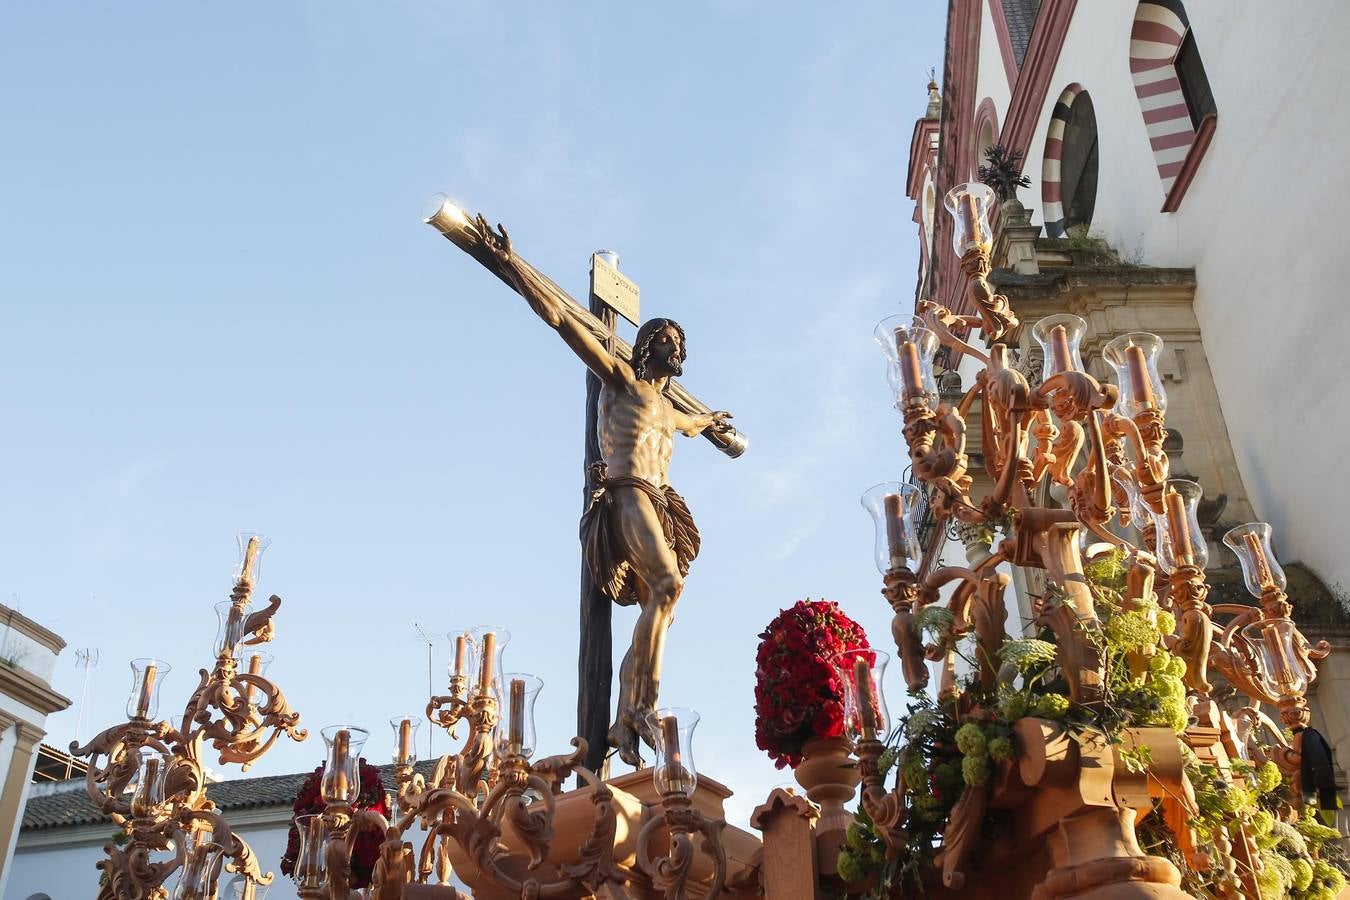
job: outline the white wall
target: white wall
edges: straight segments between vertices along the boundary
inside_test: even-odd
[[[100,872],[94,866],[104,857],[103,846],[113,835],[114,827],[110,823],[106,826],[59,830],[51,833],[29,832],[21,835],[3,900],[25,900],[35,894],[45,893],[55,900],[69,900],[95,896]],[[276,876],[265,900],[291,900],[298,897],[293,882],[279,872],[278,864],[286,845],[290,809],[238,812],[226,815],[232,825],[252,846],[263,870],[273,872]],[[231,876],[227,873],[221,879],[222,888]]]
[[[1338,290],[1344,237],[1340,211],[1350,180],[1341,156],[1350,134],[1350,121],[1343,114],[1343,85],[1350,82],[1350,61],[1341,45],[1350,28],[1350,4],[1313,0],[1286,8],[1192,2],[1186,7],[1218,109],[1218,129],[1178,213],[1161,214],[1162,191],[1129,71],[1129,36],[1136,4],[1129,0],[1077,5],[1027,158],[1027,172],[1039,173],[1050,112],[1063,87],[1077,81],[1092,95],[1099,130],[1100,182],[1092,227],[1129,259],[1156,266],[1196,266],[1196,314],[1243,480],[1257,515],[1273,524],[1277,552],[1285,561],[1302,560],[1342,592],[1350,588],[1350,556],[1340,547],[1350,519],[1336,465],[1350,438],[1350,393],[1339,387],[1350,375],[1350,361],[1341,346],[1350,315]],[[981,60],[998,49],[992,29],[981,35]],[[1024,198],[1040,219],[1040,184]]]

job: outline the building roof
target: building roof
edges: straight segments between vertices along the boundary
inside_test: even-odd
[[[111,820],[97,809],[84,788],[83,778],[32,791],[25,807],[21,831],[26,832],[90,825],[106,822],[111,826]],[[306,772],[214,782],[207,786],[207,795],[222,812],[275,807],[290,807],[311,770]],[[378,766],[387,789],[394,790],[394,765]],[[436,759],[418,762],[416,769],[429,777],[436,763]]]
[[[1018,67],[1022,66],[1039,9],[1041,0],[1002,0],[1004,15],[1008,28],[1010,41]]]

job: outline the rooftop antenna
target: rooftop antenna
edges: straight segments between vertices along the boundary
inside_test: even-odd
[[[75,651],[76,664],[77,668],[82,667],[84,671],[81,693],[78,707],[74,733],[75,742],[79,745],[81,737],[82,722],[86,704],[91,671],[99,662],[100,654],[98,648],[82,648]],[[65,779],[69,780],[72,776],[74,758],[68,754]]]
[[[435,696],[434,677],[433,649],[436,638],[425,630],[419,623],[414,622],[414,627],[420,637],[427,644],[428,688],[427,698]],[[434,730],[428,722],[427,734],[428,740],[428,759],[434,758],[432,747]]]

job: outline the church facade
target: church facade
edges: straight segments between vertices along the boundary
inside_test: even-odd
[[[1272,523],[1276,553],[1289,571],[1291,596],[1304,631],[1335,646],[1313,689],[1314,723],[1334,745],[1342,767],[1350,760],[1350,559],[1343,542],[1350,525],[1350,496],[1339,474],[1350,438],[1350,359],[1340,345],[1350,316],[1340,296],[1340,201],[1350,184],[1338,150],[1350,135],[1340,96],[1350,65],[1333,38],[1350,32],[1350,8],[1333,0],[1313,0],[1290,8],[1155,0],[950,0],[941,93],[933,83],[926,113],[914,126],[906,183],[921,249],[916,296],[960,310],[961,279],[941,198],[955,185],[972,180],[994,144],[1019,155],[1031,185],[997,213],[994,282],[1024,319],[1011,341],[1032,384],[1039,383],[1040,351],[1030,328],[1042,316],[1069,311],[1088,321],[1082,356],[1108,381],[1100,350],[1113,337],[1131,331],[1153,331],[1166,342],[1162,362],[1173,475],[1198,480],[1206,496],[1201,512],[1210,540],[1211,602],[1247,602],[1234,557],[1219,541],[1229,527],[1256,519]],[[969,530],[933,535],[950,563],[988,553],[987,535]],[[1009,614],[1029,620],[1030,600],[1043,587],[1034,571],[1012,571],[1018,596]],[[947,365],[943,393],[969,386],[978,367],[972,359],[939,358]]]

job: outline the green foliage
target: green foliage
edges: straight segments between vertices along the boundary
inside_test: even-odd
[[[1188,726],[1184,661],[1163,649],[1162,637],[1175,631],[1176,619],[1151,599],[1124,601],[1127,572],[1122,554],[1114,550],[1084,566],[1102,627],[1091,636],[1102,656],[1105,672],[1103,701],[1090,709],[1071,705],[1050,633],[1005,642],[999,651],[1002,681],[994,692],[967,691],[959,707],[940,704],[926,694],[916,695],[894,738],[902,744],[882,760],[887,771],[896,764],[907,810],[904,845],[888,860],[884,844],[862,811],[840,855],[838,871],[848,882],[875,878],[865,898],[883,898],[924,888],[951,809],[964,791],[988,786],[998,766],[1010,764],[1018,750],[1013,729],[1020,718],[1035,716],[1062,722],[1079,741],[1108,741],[1128,770],[1141,774],[1153,764],[1147,747],[1125,746],[1125,729],[1161,725],[1182,734]],[[1238,845],[1242,831],[1255,841],[1260,857],[1262,899],[1329,900],[1345,885],[1344,864],[1337,832],[1308,815],[1288,818],[1288,788],[1274,763],[1234,764],[1229,780],[1188,752],[1186,771],[1199,810],[1191,824],[1211,866],[1202,872],[1192,868],[1159,812],[1142,817],[1136,832],[1144,851],[1171,859],[1183,874],[1183,890],[1203,900],[1242,894],[1221,847]],[[934,603],[916,614],[915,629],[941,644],[950,638],[954,616]],[[1051,585],[1043,602],[1048,608],[1064,601],[1064,593]],[[997,835],[1000,811],[989,811],[985,833]]]

